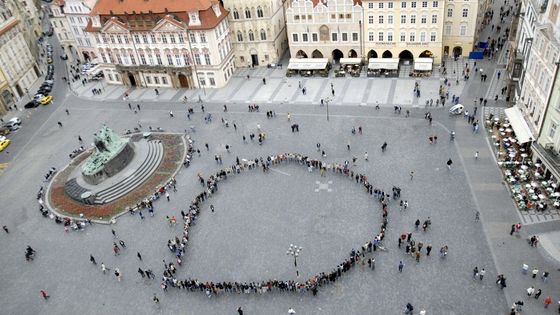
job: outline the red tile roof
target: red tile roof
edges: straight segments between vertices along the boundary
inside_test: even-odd
[[[112,11],[114,15],[124,14],[124,12],[133,13],[131,11],[148,13],[150,10],[154,13],[179,12],[201,11],[211,8],[211,5],[217,2],[210,0],[98,0],[92,11],[92,15],[108,15]]]

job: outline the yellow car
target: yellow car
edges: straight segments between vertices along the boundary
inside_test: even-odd
[[[47,105],[52,102],[53,98],[53,97],[49,95],[50,96],[46,96],[42,98],[39,102],[43,105]]]
[[[11,142],[11,140],[7,139],[0,141],[0,152],[4,150]]]
[[[52,64],[53,62],[54,61],[50,58],[47,59],[48,64]]]

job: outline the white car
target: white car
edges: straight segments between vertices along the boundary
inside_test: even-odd
[[[20,118],[16,117],[12,118],[9,121],[9,123],[18,124],[16,125],[21,125],[21,121],[22,122]]]

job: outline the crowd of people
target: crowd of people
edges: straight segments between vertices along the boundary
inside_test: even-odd
[[[167,244],[168,248],[173,254],[177,265],[181,265],[185,250],[190,238],[189,232],[190,228],[198,218],[202,204],[219,190],[219,183],[234,175],[245,171],[261,169],[266,173],[272,165],[276,165],[284,163],[295,163],[311,170],[319,170],[321,174],[331,172],[339,174],[363,186],[366,192],[379,201],[381,206],[382,222],[379,232],[357,250],[352,249],[344,260],[329,272],[322,272],[311,277],[304,281],[284,280],[271,279],[266,281],[246,282],[232,282],[226,281],[220,282],[202,281],[195,279],[178,280],[175,276],[176,269],[173,263],[166,264],[164,272],[162,287],[166,290],[168,286],[194,291],[202,291],[210,297],[222,293],[264,293],[270,291],[286,291],[303,293],[309,291],[316,295],[320,286],[334,282],[357,264],[365,265],[366,261],[372,270],[375,265],[375,259],[367,257],[379,248],[383,248],[382,244],[388,223],[388,205],[391,199],[400,200],[401,191],[400,187],[392,187],[392,194],[373,186],[365,175],[355,172],[348,168],[348,163],[328,163],[295,153],[287,153],[251,160],[237,159],[235,164],[224,168],[205,179],[199,173],[199,179],[205,189],[192,200],[188,209],[180,211],[184,222],[182,234],[173,239],[169,239]]]

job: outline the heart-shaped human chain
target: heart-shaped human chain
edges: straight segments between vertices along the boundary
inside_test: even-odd
[[[226,292],[262,293],[275,290],[296,292],[311,291],[315,296],[319,286],[334,282],[358,263],[367,258],[370,265],[375,263],[375,259],[368,257],[375,247],[385,248],[381,246],[387,225],[388,204],[392,196],[379,189],[374,188],[365,175],[356,173],[348,168],[348,160],[342,164],[337,163],[329,164],[319,160],[312,159],[301,154],[287,153],[258,159],[237,161],[234,166],[227,167],[206,179],[206,190],[198,194],[191,203],[187,212],[181,211],[184,222],[183,234],[168,241],[168,247],[175,256],[177,262],[180,266],[189,238],[189,230],[193,222],[197,219],[201,209],[201,204],[217,192],[218,183],[226,179],[230,176],[238,175],[244,172],[261,168],[265,172],[269,171],[270,166],[288,163],[294,163],[306,167],[311,171],[319,170],[322,177],[327,171],[346,177],[353,182],[363,185],[366,192],[381,203],[382,221],[380,232],[374,237],[373,241],[366,241],[364,245],[357,246],[362,249],[357,251],[352,249],[346,259],[329,272],[321,272],[303,282],[291,280],[270,280],[247,283],[235,282],[212,282],[193,279],[177,280],[174,275],[176,270],[174,263],[169,263],[164,271],[162,287],[168,285],[179,288],[204,292],[208,295],[219,294]],[[392,194],[394,200],[400,198],[400,188],[394,186]],[[204,179],[200,177],[203,183]]]

